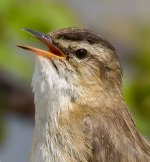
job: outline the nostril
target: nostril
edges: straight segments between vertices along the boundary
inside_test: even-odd
[[[43,38],[49,42],[50,43],[52,43],[52,39],[49,34],[48,34],[43,37]]]

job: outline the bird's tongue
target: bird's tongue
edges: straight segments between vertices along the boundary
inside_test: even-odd
[[[52,41],[50,40],[50,36],[48,40],[47,38],[47,35],[36,31],[34,31],[30,29],[23,29],[26,31],[30,33],[37,38],[48,47],[48,51],[42,50],[34,47],[21,45],[17,45],[17,46],[26,50],[32,51],[34,54],[45,57],[50,59],[53,58],[65,58],[65,56],[63,52],[52,44]]]

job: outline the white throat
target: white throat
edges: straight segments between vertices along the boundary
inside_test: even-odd
[[[34,136],[32,148],[30,161],[33,162],[65,162],[65,159],[63,159],[62,152],[60,149],[57,139],[57,133],[60,134],[59,130],[58,117],[60,112],[68,110],[66,109],[71,109],[70,104],[71,100],[71,96],[70,94],[72,89],[65,79],[60,77],[60,76],[56,70],[53,66],[50,60],[44,59],[46,58],[39,57],[36,62],[35,72],[34,73],[32,82],[33,90],[35,94],[35,123]]]

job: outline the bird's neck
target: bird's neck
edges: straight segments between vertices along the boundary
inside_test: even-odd
[[[131,155],[134,156],[142,156],[142,148],[146,149],[145,154],[150,151],[149,146],[145,140],[138,134],[131,116],[125,106],[120,93],[116,92],[107,94],[101,94],[100,91],[98,96],[90,99],[85,99],[84,97],[85,104],[82,105],[78,104],[73,104],[71,100],[69,91],[63,88],[60,91],[59,87],[55,87],[55,89],[50,89],[50,85],[44,81],[36,84],[34,88],[35,94],[35,123],[34,136],[31,155],[31,162],[42,162],[40,161],[49,162],[77,162],[76,158],[78,158],[78,161],[87,161],[87,157],[91,158],[92,152],[93,138],[94,134],[99,134],[100,138],[101,148],[100,148],[106,157],[109,152],[113,157],[117,157],[119,153],[119,149],[124,150],[125,154],[130,154],[130,150],[137,155]],[[38,82],[38,78],[37,80],[35,76],[35,82]],[[54,84],[52,87],[54,88]]]

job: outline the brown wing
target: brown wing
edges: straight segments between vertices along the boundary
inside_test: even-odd
[[[92,145],[93,149],[92,147],[93,157],[92,162],[121,162],[122,157],[121,150],[117,150],[117,149],[113,142],[113,138],[111,134],[110,135],[108,131],[103,124],[98,123],[94,123],[92,129],[93,134]]]
[[[114,115],[108,116],[102,119],[102,118],[98,120],[93,119],[91,128],[92,134],[92,154],[93,152],[92,162],[144,162],[149,162],[150,160],[150,149],[149,145],[143,137],[138,133],[134,124],[130,117],[130,115],[126,114],[128,116],[124,117],[120,114],[119,116],[116,112]]]

